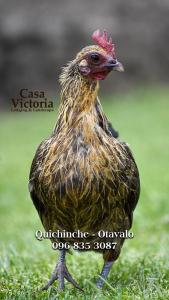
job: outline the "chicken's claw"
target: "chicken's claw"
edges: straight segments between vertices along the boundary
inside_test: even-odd
[[[53,284],[55,280],[58,280],[59,282],[59,288],[60,290],[64,290],[65,285],[64,284],[64,279],[68,279],[66,280],[73,284],[73,286],[82,291],[83,291],[78,284],[73,278],[71,274],[69,272],[65,263],[65,259],[61,259],[63,258],[63,253],[61,253],[61,257],[55,268],[53,273],[52,273],[51,277],[47,283],[42,289],[42,290],[46,290]]]

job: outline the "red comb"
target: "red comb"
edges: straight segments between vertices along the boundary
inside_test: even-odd
[[[103,48],[105,50],[112,55],[113,55],[114,59],[116,57],[115,52],[115,46],[112,42],[112,38],[110,37],[108,40],[108,34],[106,30],[104,30],[102,36],[100,31],[99,29],[95,31],[92,35],[92,37],[93,41],[97,42],[97,44]]]

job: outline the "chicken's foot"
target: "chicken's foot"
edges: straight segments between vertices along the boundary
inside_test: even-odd
[[[103,266],[103,268],[100,274],[100,278],[97,280],[96,287],[100,289],[102,288],[104,284],[104,280],[108,279],[107,278],[113,263],[113,261],[107,261],[109,262],[105,262]]]
[[[55,280],[58,280],[59,282],[59,288],[60,290],[64,290],[64,279],[66,278],[73,286],[82,291],[82,290],[75,280],[73,278],[69,272],[66,265],[65,260],[66,251],[61,249],[60,256],[58,263],[57,263],[55,268],[51,276],[51,277],[47,283],[42,289],[42,290],[46,290],[53,284]]]

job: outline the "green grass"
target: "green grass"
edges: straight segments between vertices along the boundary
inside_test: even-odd
[[[129,299],[169,299],[169,263],[168,259],[169,245],[169,142],[168,134],[169,130],[169,103],[168,98],[169,90],[162,88],[157,89],[141,90],[125,95],[110,97],[104,103],[104,108],[109,118],[120,133],[121,138],[129,143],[133,151],[140,171],[141,183],[141,197],[134,215],[134,225],[132,229],[136,237],[126,241],[120,257],[113,267],[105,287],[102,292],[97,292],[94,284],[102,265],[102,256],[95,253],[80,253],[75,252],[71,255],[67,255],[67,263],[71,272],[84,289],[83,294],[76,290],[67,282],[65,292],[57,292],[57,282],[48,292],[41,292],[40,288],[47,280],[54,267],[58,253],[51,249],[50,241],[37,241],[34,236],[36,230],[42,229],[41,223],[29,197],[27,186],[30,165],[37,146],[43,138],[49,135],[55,123],[56,113],[12,113],[1,115],[0,138],[0,258],[0,299],[14,299],[18,300],[25,299]]]

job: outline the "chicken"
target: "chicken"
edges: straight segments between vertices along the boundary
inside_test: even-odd
[[[61,89],[61,101],[58,120],[50,137],[46,139],[39,145],[32,163],[29,182],[29,189],[31,197],[46,231],[74,232],[78,230],[89,235],[85,238],[62,237],[51,238],[51,242],[67,242],[72,246],[75,242],[89,245],[88,251],[93,250],[103,254],[104,264],[98,280],[95,286],[102,288],[104,281],[107,277],[113,263],[119,256],[124,240],[118,236],[101,237],[99,232],[124,232],[131,228],[133,212],[136,206],[139,196],[140,186],[138,170],[132,154],[127,144],[117,139],[117,133],[113,128],[104,113],[98,97],[99,81],[105,79],[111,70],[123,71],[123,66],[117,59],[115,53],[115,47],[105,30],[103,34],[98,30],[93,33],[92,38],[97,44],[83,48],[71,62],[64,68],[60,77]],[[59,288],[64,289],[65,278],[75,286],[81,288],[68,271],[65,258],[68,249],[62,248],[59,259],[49,281],[42,289],[47,289],[55,280],[59,280]],[[110,246],[101,249],[101,241]]]

